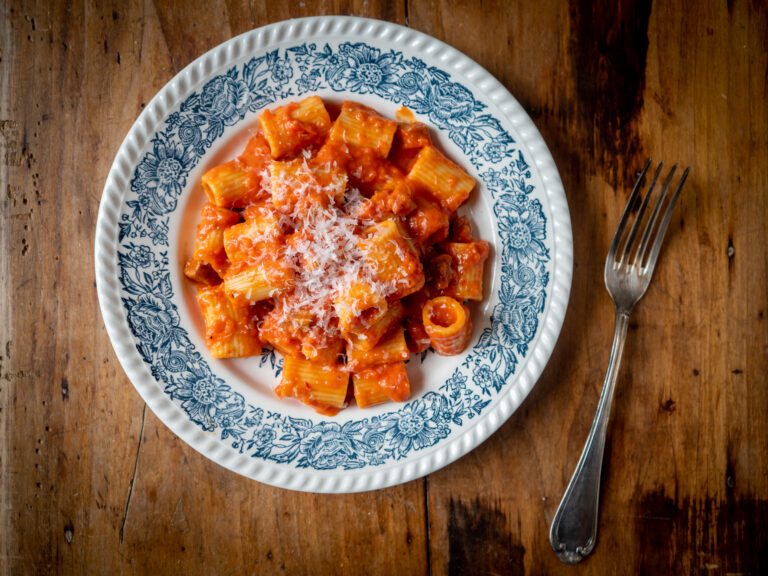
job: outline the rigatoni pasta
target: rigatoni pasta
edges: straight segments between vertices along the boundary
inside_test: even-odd
[[[353,387],[355,399],[359,407],[363,408],[390,400],[398,402],[407,400],[410,395],[410,385],[407,374],[405,362],[398,362],[387,364],[380,364],[353,372]]]
[[[259,198],[261,190],[260,185],[260,179],[237,160],[233,160],[224,164],[215,167],[204,174],[201,181],[203,190],[209,202],[223,208],[244,208]]]
[[[341,111],[335,122],[329,138],[331,141],[344,143],[359,148],[374,150],[381,158],[387,158],[397,127],[397,123],[382,117],[369,108],[352,102],[344,102]]]
[[[198,291],[197,300],[204,318],[206,326],[206,340],[213,358],[222,358],[241,357],[261,354],[262,345],[256,328],[252,321],[250,305],[238,306],[227,297],[224,287],[220,285],[203,288]]]
[[[454,211],[467,200],[475,184],[474,180],[460,167],[445,157],[433,145],[422,148],[408,174],[409,179],[417,183],[437,200],[449,213]]]
[[[314,407],[319,413],[332,415],[344,405],[348,391],[349,373],[340,366],[321,363],[293,356],[287,356],[284,361],[284,365],[282,381],[276,389],[276,393],[281,397],[292,397],[297,398]]]
[[[321,99],[316,95],[300,102],[288,104],[280,107],[273,111],[265,110],[259,117],[261,128],[269,145],[272,157],[278,159],[316,142],[327,133],[331,126],[330,117]]]
[[[472,237],[470,223],[454,213],[468,198],[475,184],[471,176],[434,147],[425,124],[395,122],[358,103],[346,102],[336,110],[315,96],[262,112],[252,138],[240,156],[205,173],[201,182],[208,201],[203,207],[194,252],[184,269],[185,276],[198,284],[198,302],[205,322],[207,342],[215,359],[260,354],[264,344],[285,356],[281,382],[275,391],[280,398],[295,398],[325,415],[333,415],[353,400],[362,408],[386,401],[405,401],[411,393],[406,366],[410,354],[432,347],[440,354],[455,355],[467,348],[472,335],[472,324],[465,300],[482,300],[484,263],[489,252],[487,243]]]
[[[422,319],[425,330],[430,339],[432,346],[438,354],[449,356],[458,354],[465,349],[471,337],[472,327],[468,309],[455,299],[447,296],[440,296],[426,302],[422,310]]]

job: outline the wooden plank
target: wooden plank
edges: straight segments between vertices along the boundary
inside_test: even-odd
[[[204,458],[172,435],[149,411],[139,467],[121,553],[137,573],[198,572],[201,565],[218,573],[357,574],[394,573],[401,569],[414,574],[427,573],[423,489],[420,481],[377,492],[352,495],[317,495],[292,492],[259,484],[222,469]],[[157,463],[165,459],[168,464],[158,468]]]
[[[10,319],[12,305],[10,281],[10,256],[3,256],[10,253],[10,194],[16,192],[10,188],[10,173],[15,167],[15,160],[19,150],[18,121],[11,118],[11,92],[9,88],[11,81],[11,68],[8,63],[14,58],[9,19],[1,18],[0,23],[0,216],[0,325],[0,571],[6,574],[13,555],[9,535],[11,531],[14,501],[11,491],[10,463],[11,453],[11,433],[9,413],[12,397],[10,382],[11,370],[9,366],[10,356],[9,333],[5,327]]]
[[[274,489],[240,477],[206,460],[171,434],[143,404],[118,365],[98,312],[92,260],[93,232],[104,179],[121,140],[147,101],[182,67],[229,36],[272,21],[319,12],[312,6],[230,3],[199,4],[118,2],[83,6],[16,3],[3,9],[0,102],[3,153],[0,240],[1,329],[0,388],[1,471],[0,573],[174,572],[205,573],[286,572],[294,574],[427,572],[423,481],[373,493],[345,496],[319,496]],[[350,12],[404,21],[403,5],[328,3],[318,9],[329,13]]]
[[[765,388],[766,358],[766,202],[767,192],[766,7],[741,3],[711,3],[692,14],[679,2],[654,3],[652,10],[635,3],[542,3],[533,11],[523,3],[485,3],[480,11],[469,3],[435,2],[409,3],[410,24],[460,48],[502,80],[530,111],[558,163],[568,196],[574,228],[576,268],[568,318],[550,364],[528,400],[503,428],[475,452],[428,479],[432,574],[489,573],[608,573],[765,572],[766,475],[768,393]],[[612,337],[612,308],[602,284],[603,259],[636,171],[647,155],[693,166],[693,171],[673,220],[653,284],[634,314],[616,396],[606,455],[598,546],[592,557],[576,569],[561,565],[548,545],[548,527],[585,441],[601,386]]]
[[[3,378],[9,400],[4,423],[11,454],[4,467],[10,503],[1,541],[6,549],[8,573],[55,571],[83,556],[89,533],[104,538],[122,514],[139,430],[134,419],[143,406],[130,387],[113,354],[98,311],[92,261],[94,229],[101,187],[119,140],[105,142],[105,135],[124,133],[140,110],[139,93],[152,85],[153,75],[147,66],[134,66],[130,54],[139,54],[130,34],[114,41],[119,29],[109,11],[87,15],[80,9],[58,5],[47,11],[44,4],[34,9],[13,5],[3,16],[9,30],[10,59],[3,61],[11,81],[3,85],[9,118],[18,124],[19,139],[9,170],[2,217],[10,238],[8,256],[10,291],[2,294],[9,299],[3,337],[8,362]],[[112,94],[128,95],[131,106],[110,106]],[[124,54],[123,76],[110,43]],[[145,83],[135,83],[133,74],[144,73]]]

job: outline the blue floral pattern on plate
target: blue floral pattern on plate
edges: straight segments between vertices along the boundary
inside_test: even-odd
[[[530,167],[512,137],[473,94],[444,71],[394,50],[384,51],[370,44],[345,42],[336,46],[305,43],[252,59],[208,81],[201,90],[188,97],[153,137],[151,150],[142,157],[131,180],[131,196],[119,220],[118,255],[122,300],[139,353],[165,391],[201,429],[217,434],[235,450],[256,458],[317,470],[352,469],[380,465],[437,444],[466,420],[477,417],[510,380],[536,333],[545,304],[550,262],[545,214],[541,202],[535,196]],[[301,96],[321,90],[373,95],[407,107],[445,132],[477,170],[492,198],[502,250],[498,300],[477,344],[442,386],[389,412],[344,423],[296,418],[247,404],[244,397],[214,373],[181,325],[170,279],[168,251],[169,216],[175,209],[190,172],[227,127],[279,100]],[[279,377],[283,364],[274,352],[266,349],[258,361]]]

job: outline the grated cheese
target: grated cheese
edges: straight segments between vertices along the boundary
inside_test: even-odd
[[[294,170],[273,170],[270,176],[274,203],[285,207],[290,197],[293,211],[281,213],[279,224],[281,228],[293,232],[289,240],[282,249],[281,257],[291,265],[295,274],[293,290],[282,298],[280,322],[295,326],[294,318],[298,315],[312,317],[313,331],[323,335],[324,340],[329,341],[339,336],[338,316],[333,306],[334,299],[340,294],[344,294],[355,282],[365,283],[383,300],[397,289],[397,283],[381,281],[376,273],[377,265],[365,257],[358,245],[362,230],[374,222],[355,216],[361,204],[366,200],[357,188],[348,188],[340,205],[336,203],[335,196],[342,179],[336,174],[328,184],[322,184],[305,156]],[[319,202],[305,201],[318,196],[329,198],[327,207]],[[365,310],[353,308],[354,315],[358,316]]]

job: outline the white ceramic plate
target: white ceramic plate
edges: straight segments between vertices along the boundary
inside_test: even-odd
[[[222,44],[190,64],[154,97],[126,136],[106,181],[97,224],[95,253],[99,300],[107,329],[122,366],[147,404],[174,433],[218,464],[259,481],[290,489],[319,492],[356,492],[390,486],[428,474],[470,451],[497,429],[522,402],[539,377],[553,349],[565,315],[572,274],[572,240],[568,208],[557,169],[540,134],[516,100],[489,73],[454,48],[423,34],[394,24],[352,17],[320,17],[281,22],[252,31]],[[480,184],[469,203],[460,210],[471,218],[477,235],[491,243],[491,257],[486,265],[485,300],[471,308],[476,333],[468,351],[448,359],[428,353],[409,362],[413,393],[407,404],[390,403],[362,410],[350,406],[334,418],[321,417],[299,402],[278,400],[273,391],[283,363],[274,353],[238,360],[212,360],[202,339],[202,322],[194,303],[194,292],[180,271],[191,250],[202,195],[198,181],[206,169],[234,156],[243,146],[260,110],[314,94],[336,103],[348,98],[368,104],[389,117],[402,105],[431,126],[433,139],[449,156],[470,171]]]

